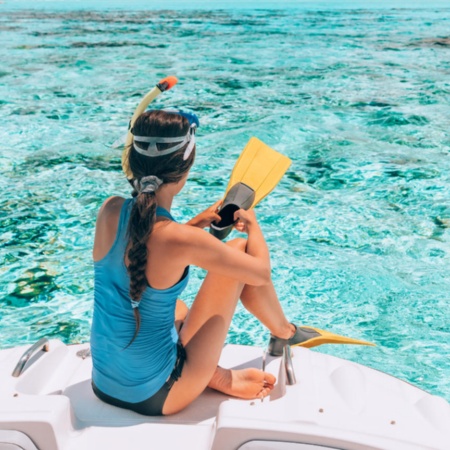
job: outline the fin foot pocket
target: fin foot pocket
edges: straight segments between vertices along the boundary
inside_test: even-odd
[[[283,352],[283,347],[287,345],[294,346],[301,346],[307,348],[311,348],[325,344],[344,344],[361,345],[374,346],[375,344],[366,341],[354,339],[316,328],[305,326],[299,327],[295,325],[296,331],[292,337],[288,339],[279,338],[271,335],[268,348],[270,355],[275,356],[281,356]]]
[[[254,200],[255,195],[255,191],[244,183],[238,182],[229,190],[223,202],[220,210],[218,214],[222,219],[218,222],[212,222],[209,232],[222,241],[230,233],[235,223],[234,218],[234,214],[237,210],[242,209],[248,210],[251,206]]]

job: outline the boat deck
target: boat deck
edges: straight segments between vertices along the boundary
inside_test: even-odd
[[[267,358],[266,370],[277,376],[277,384],[271,395],[263,400],[246,401],[234,399],[208,389],[184,411],[169,417],[148,417],[107,405],[96,398],[91,389],[91,358],[87,356],[88,344],[67,346],[58,341],[50,341],[50,352],[41,352],[31,360],[22,375],[15,379],[11,374],[25,347],[0,351],[0,373],[3,381],[0,397],[0,430],[18,430],[29,436],[38,450],[51,450],[149,448],[169,450],[183,448],[223,450],[232,449],[339,449],[353,450],[374,449],[393,450],[450,449],[450,406],[446,401],[390,376],[357,364],[301,348],[293,348],[293,366],[297,383],[291,386],[286,384],[286,373],[281,358]],[[225,367],[262,367],[263,349],[248,346],[226,345],[223,350],[220,364]]]

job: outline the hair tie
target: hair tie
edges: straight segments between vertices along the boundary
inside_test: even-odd
[[[133,181],[133,185],[138,194],[143,193],[155,193],[163,183],[161,179],[153,175],[149,175],[151,176],[144,177],[140,179],[136,179]]]
[[[138,308],[139,306],[140,301],[139,303],[139,301],[131,300],[131,303],[132,309]]]

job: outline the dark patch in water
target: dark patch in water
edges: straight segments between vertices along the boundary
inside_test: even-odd
[[[235,79],[223,79],[221,78],[216,80],[216,83],[222,88],[228,90],[238,90],[263,86],[263,84],[261,81],[253,80],[244,80],[246,81]]]
[[[416,125],[420,126],[428,124],[429,120],[425,116],[411,115],[405,115],[399,112],[390,110],[383,109],[378,111],[373,115],[374,119],[368,122],[369,125],[380,125],[388,127],[391,126]]]
[[[76,154],[69,157],[42,158],[42,156],[36,157],[28,157],[26,161],[19,166],[21,171],[23,169],[26,173],[38,168],[51,168],[67,164],[76,167],[81,165],[91,170],[114,171],[122,171],[121,160],[122,159],[114,157],[110,159],[103,157],[92,158],[82,154]]]
[[[9,114],[14,115],[22,115],[20,116],[29,115],[35,115],[38,113],[34,110],[33,110],[26,108],[19,108],[14,110]]]
[[[408,44],[408,47],[425,47],[446,48],[450,48],[450,37],[439,37],[437,38],[425,38],[413,41]]]
[[[58,289],[54,277],[45,272],[42,268],[37,267],[28,270],[26,273],[15,282],[16,287],[13,292],[6,296],[3,300],[8,306],[21,307],[27,307],[31,302],[42,301],[48,301],[50,294]]]
[[[225,184],[222,180],[218,179],[213,179],[213,181],[207,179],[202,177],[191,177],[190,180],[191,181],[200,186],[209,186],[220,187],[225,185]]]
[[[54,91],[54,95],[57,97],[62,98],[76,98],[76,95],[74,94],[58,91]]]
[[[21,30],[21,27],[17,26],[0,26],[0,32],[3,31],[10,32],[14,31],[18,31]]]
[[[297,182],[304,183],[306,182],[306,179],[298,174],[299,173],[289,171],[286,175],[287,177],[288,178],[292,180]]]
[[[373,100],[368,102],[360,101],[352,104],[349,106],[356,107],[375,107],[379,108],[390,107],[394,105],[385,102]]]
[[[141,47],[154,49],[157,48],[167,48],[169,44],[152,44],[136,41],[109,42],[97,42],[93,43],[85,42],[75,42],[69,45],[46,44],[36,45],[21,45],[12,48],[18,50],[29,50],[42,49],[85,48],[110,48],[133,47]]]
[[[307,163],[305,164],[309,167],[321,169],[326,169],[330,170],[332,169],[329,163],[327,163],[324,159],[319,157],[320,158],[316,158],[308,159]]]
[[[0,230],[10,232],[13,234],[12,238],[2,245],[6,248],[10,246],[11,250],[22,247],[29,249],[43,250],[43,246],[47,245],[49,241],[49,237],[58,233],[58,227],[52,224],[53,217],[50,216],[50,219],[46,219],[42,214],[38,216],[35,211],[24,211],[23,213],[13,217],[7,217],[0,222]],[[27,228],[22,227],[25,222],[29,224]]]
[[[440,176],[440,172],[438,170],[427,168],[429,169],[423,168],[416,168],[407,170],[393,169],[389,169],[384,172],[390,177],[396,177],[403,178],[409,180],[432,179],[436,178]]]
[[[50,331],[48,335],[51,337],[56,337],[60,339],[66,343],[70,343],[75,342],[77,337],[79,339],[82,329],[82,327],[80,323],[72,321],[59,321],[55,323],[55,328],[53,333]]]
[[[446,218],[439,217],[435,217],[434,216],[433,221],[439,228],[446,229],[450,228],[450,217]]]
[[[94,43],[84,42],[75,42],[71,44],[71,48],[93,48],[104,47],[109,48],[126,47],[130,47],[137,46],[135,47],[156,48],[167,48],[169,44],[151,44],[137,41],[135,42],[131,41],[115,42],[111,42],[105,41],[107,42],[98,42]]]

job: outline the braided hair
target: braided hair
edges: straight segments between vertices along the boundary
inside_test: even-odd
[[[138,306],[147,285],[146,268],[148,257],[148,249],[147,244],[156,221],[156,192],[162,184],[178,183],[189,170],[193,163],[195,155],[195,151],[185,160],[183,159],[184,151],[187,145],[175,152],[163,156],[149,157],[138,152],[131,143],[129,155],[129,165],[134,177],[132,181],[134,189],[132,196],[136,198],[132,208],[128,225],[128,242],[126,255],[128,259],[127,269],[130,279],[130,287],[129,291],[136,323],[135,333],[127,348],[134,341],[140,329],[141,321]],[[178,137],[189,132],[190,125],[188,119],[181,115],[158,110],[144,113],[137,119],[131,131],[134,136],[141,136]],[[167,149],[171,144],[157,144],[158,152]],[[147,143],[139,143],[139,147],[146,147]]]

